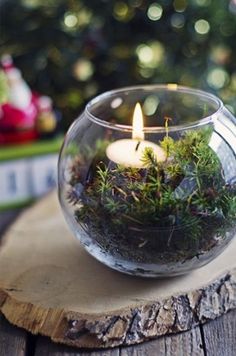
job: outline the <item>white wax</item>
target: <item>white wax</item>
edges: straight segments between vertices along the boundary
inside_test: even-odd
[[[154,154],[158,162],[166,161],[166,153],[161,147],[154,143],[145,140],[141,141],[136,139],[121,139],[123,140],[118,140],[112,143],[107,147],[106,152],[108,158],[112,161],[118,164],[122,165],[126,167],[143,168],[144,166],[142,161],[144,153],[145,148],[149,147],[153,149]]]

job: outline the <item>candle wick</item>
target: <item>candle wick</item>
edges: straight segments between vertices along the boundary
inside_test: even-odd
[[[140,145],[141,141],[139,141],[136,146],[135,151],[137,151]]]

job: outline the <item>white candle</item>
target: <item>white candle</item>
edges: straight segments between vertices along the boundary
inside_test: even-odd
[[[134,139],[123,139],[114,142],[110,144],[107,148],[106,153],[108,158],[112,161],[123,166],[128,167],[140,168],[144,167],[142,160],[144,156],[144,152],[146,148],[152,148],[157,161],[160,162],[166,160],[166,155],[163,149],[159,146],[151,142],[146,140],[142,141]]]
[[[166,154],[164,150],[158,145],[150,141],[144,140],[143,123],[143,117],[141,107],[139,103],[137,103],[134,112],[133,118],[133,122],[132,139],[124,139],[118,140],[112,143],[107,147],[106,152],[108,158],[112,161],[123,166],[128,167],[141,168],[145,167],[143,162],[144,152],[146,148],[152,148],[157,161],[157,162],[161,162],[166,160]]]

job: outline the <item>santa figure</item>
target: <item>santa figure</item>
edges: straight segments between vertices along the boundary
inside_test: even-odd
[[[39,137],[46,137],[51,135],[55,130],[57,126],[57,118],[52,106],[51,98],[33,93],[23,78],[20,70],[16,68],[10,55],[4,55],[1,59],[1,66],[7,81],[8,89],[8,101],[4,103],[0,104],[0,144],[8,144],[21,143],[35,140]]]

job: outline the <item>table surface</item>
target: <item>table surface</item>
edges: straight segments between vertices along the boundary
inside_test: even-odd
[[[45,356],[49,355],[56,356],[77,356],[81,355],[104,356],[155,356],[236,356],[236,309],[208,323],[199,326],[186,332],[165,336],[134,346],[103,350],[81,350],[53,343],[49,338],[33,335],[22,329],[16,327],[12,325],[0,313],[0,356]],[[20,211],[17,210],[0,213],[0,239],[6,229],[16,218]]]

